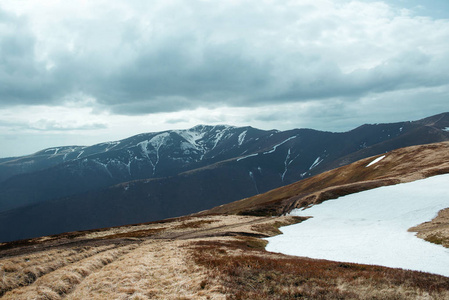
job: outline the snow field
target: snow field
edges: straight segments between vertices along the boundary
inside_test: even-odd
[[[425,241],[416,237],[414,233],[406,231],[412,227],[433,219],[441,209],[449,207],[449,173],[413,182],[384,187],[345,196],[334,200],[330,200],[305,210],[293,210],[291,215],[314,217],[301,223],[280,228],[283,234],[268,239],[267,251],[278,252],[290,255],[303,256],[320,259],[378,265],[428,272],[443,275],[449,277],[449,249]]]

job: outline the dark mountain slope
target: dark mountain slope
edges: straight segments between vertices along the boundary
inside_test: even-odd
[[[262,193],[355,161],[362,158],[407,146],[449,140],[447,113],[419,121],[388,124],[364,125],[345,133],[322,132],[309,129],[299,129],[287,131],[263,131],[248,127],[240,128],[225,126],[198,126],[188,130],[143,134],[113,143],[96,145],[89,150],[91,154],[36,172],[17,175],[0,183],[0,228],[0,240],[10,240],[66,231],[110,226],[156,220],[188,214]]]
[[[268,192],[227,204],[199,213],[200,215],[215,214],[278,215],[288,213],[293,209],[317,204],[329,199],[334,199],[340,196],[374,188],[381,186],[413,181],[441,174],[449,173],[449,141],[431,144],[414,146],[397,149],[382,155],[362,159],[351,164],[325,172],[320,174]],[[378,157],[384,157],[375,164],[368,165]]]

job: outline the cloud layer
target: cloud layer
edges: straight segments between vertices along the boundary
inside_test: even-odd
[[[213,1],[130,1],[99,2],[67,5],[66,2],[39,8],[39,13],[25,12],[22,17],[1,9],[0,37],[2,65],[0,79],[4,84],[0,88],[1,106],[21,104],[60,104],[81,94],[94,100],[96,106],[120,114],[141,114],[226,105],[235,106],[252,106],[333,98],[341,98],[349,101],[366,95],[413,88],[445,85],[449,78],[445,65],[449,65],[449,21],[412,16],[409,11],[399,10],[380,2],[370,3],[316,0],[312,1],[229,1],[217,3]]]
[[[95,130],[108,127],[106,116],[144,116],[167,113],[163,124],[189,124],[212,115],[227,122],[258,124],[265,121],[278,128],[303,126],[321,128],[319,124],[331,122],[336,130],[354,126],[356,113],[366,120],[367,109],[384,116],[399,116],[397,109],[426,113],[441,112],[448,94],[449,71],[449,20],[418,16],[419,11],[400,8],[397,1],[303,0],[299,1],[261,0],[227,1],[189,0],[124,1],[85,1],[2,1],[0,9],[0,109],[5,112],[22,110],[24,114],[37,106],[71,110],[75,107],[84,107],[95,120],[85,120],[83,125],[75,111],[73,117],[81,123],[74,128]],[[44,113],[40,118],[23,126],[31,128],[40,120],[44,130],[73,128]],[[285,123],[286,115],[299,120]],[[218,117],[217,110],[228,113],[223,117]],[[201,119],[201,112],[210,111]],[[387,104],[392,109],[380,109]],[[8,122],[20,122],[11,118]]]

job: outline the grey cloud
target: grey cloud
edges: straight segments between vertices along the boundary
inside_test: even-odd
[[[172,124],[187,123],[191,120],[187,118],[170,118],[172,119],[167,119],[165,122],[165,123],[170,124]]]
[[[43,63],[36,60],[35,50],[36,44],[36,39],[29,27],[28,20],[24,17],[18,17],[1,10],[0,6],[0,28],[6,29],[0,32],[0,106],[7,106],[25,104],[37,104],[52,103],[65,94],[67,90],[65,86],[55,78],[53,73],[47,69]]]
[[[133,18],[123,19],[121,10],[112,8],[95,19],[65,21],[61,26],[75,36],[73,49],[69,51],[67,45],[59,45],[49,54],[55,68],[48,69],[44,62],[36,60],[37,37],[34,36],[26,19],[9,15],[0,9],[0,13],[7,16],[2,23],[12,29],[7,33],[0,33],[0,82],[0,105],[61,103],[70,95],[79,93],[96,98],[97,108],[117,114],[134,115],[161,112],[170,112],[200,107],[235,106],[246,107],[337,98],[351,102],[366,95],[416,87],[438,86],[447,82],[449,78],[443,67],[449,63],[448,56],[427,54],[414,49],[400,52],[395,57],[383,60],[383,64],[370,69],[360,69],[343,74],[337,57],[331,57],[324,46],[313,48],[324,33],[332,32],[341,20],[322,22],[312,19],[313,28],[294,25],[306,15],[299,10],[263,5],[260,10],[254,10],[249,1],[232,7],[194,1],[187,3],[181,2],[176,10],[166,4],[152,5],[138,2],[142,6]],[[289,38],[293,41],[291,46],[285,43]],[[307,11],[315,11],[309,4]],[[342,47],[331,43],[328,47]],[[147,20],[149,25],[142,25]]]
[[[107,128],[107,125],[102,123],[91,123],[83,124],[63,123],[52,120],[41,119],[41,120],[32,123],[28,125],[29,129],[40,131],[65,131],[92,130],[103,129]]]

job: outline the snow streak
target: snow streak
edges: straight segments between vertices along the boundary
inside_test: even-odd
[[[273,147],[274,148],[268,151],[263,153],[264,154],[269,154],[275,152],[277,148],[278,147],[291,140],[297,137],[298,136],[293,136],[289,138],[278,144]]]
[[[245,131],[241,133],[238,137],[238,144],[240,147],[243,143],[247,133],[247,130],[245,130]]]
[[[368,164],[366,167],[368,167],[374,164],[375,164],[387,156],[385,155],[382,156],[377,158]]]
[[[259,192],[256,181],[254,177],[254,176],[253,172],[249,171],[249,175],[253,182],[256,190],[257,194],[259,194]]]
[[[241,161],[241,160],[251,157],[256,156],[259,154],[257,153],[253,153],[255,154],[251,154],[244,157],[238,158],[237,161]]]
[[[309,170],[313,169],[314,168],[320,164],[324,159],[322,159],[319,157],[317,157],[313,164],[310,166]]]
[[[284,182],[284,178],[288,170],[288,168],[293,161],[299,156],[299,154],[294,158],[290,160],[289,161],[291,153],[291,148],[289,148],[288,151],[286,158],[284,162],[284,171],[282,175],[281,176],[282,182]]]

